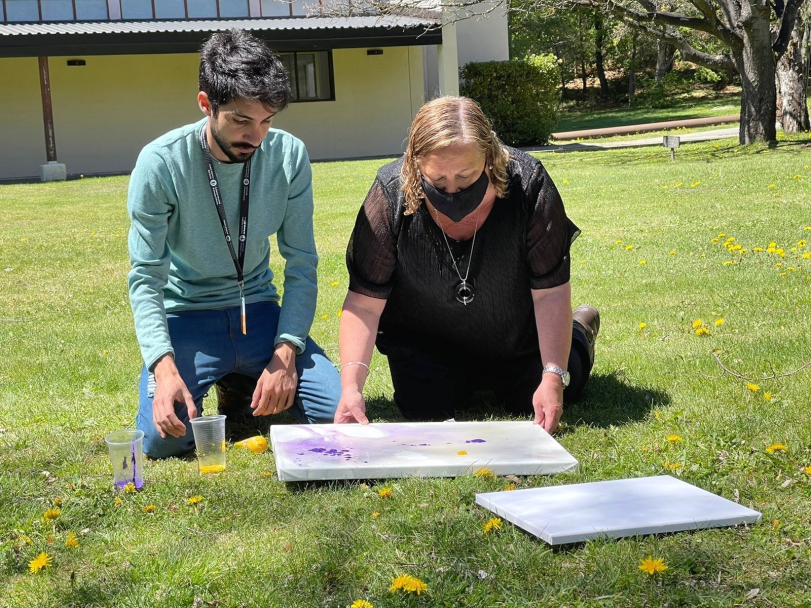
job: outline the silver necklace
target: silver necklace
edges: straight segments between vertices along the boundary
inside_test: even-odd
[[[436,220],[444,239],[450,255],[453,267],[460,281],[455,288],[455,296],[457,300],[465,306],[474,299],[475,293],[473,287],[467,280],[472,264],[473,254],[479,222],[479,212],[482,205],[478,205],[476,217],[476,225],[471,246],[468,266],[464,277],[463,278],[458,268],[456,260],[440,220],[438,212],[435,208],[435,214]]]

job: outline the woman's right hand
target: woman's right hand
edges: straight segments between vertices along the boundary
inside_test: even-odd
[[[334,424],[353,423],[369,424],[369,420],[366,416],[366,405],[362,395],[357,389],[352,388],[348,388],[343,390],[334,418]]]

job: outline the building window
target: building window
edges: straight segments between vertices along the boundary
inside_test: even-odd
[[[248,0],[185,0],[154,0],[154,16],[153,12],[153,0],[121,0],[122,12],[122,19],[143,19],[202,18],[221,18],[249,17]]]
[[[149,20],[153,18],[151,0],[121,0],[122,18],[125,19],[134,19]]]
[[[108,11],[108,5],[106,0],[75,0],[76,16],[78,20],[106,20],[109,18]]]
[[[292,93],[294,102],[334,100],[333,81],[332,56],[330,51],[308,52],[280,53],[281,58],[290,76]]]
[[[37,0],[6,0],[5,4],[7,13],[5,17],[8,22],[24,22],[28,21],[35,22],[39,22],[39,10]]]

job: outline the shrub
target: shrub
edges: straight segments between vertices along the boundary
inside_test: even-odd
[[[460,75],[463,82],[460,88],[461,94],[476,100],[493,123],[495,131],[507,145],[530,145],[546,143],[557,123],[559,98],[558,87],[560,80],[558,61],[553,55],[537,55],[518,61],[469,63],[461,68]]]

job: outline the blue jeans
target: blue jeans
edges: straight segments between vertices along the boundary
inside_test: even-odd
[[[238,307],[216,310],[196,310],[167,314],[168,329],[175,353],[175,362],[181,377],[192,395],[199,415],[203,414],[202,399],[212,386],[225,375],[235,372],[258,379],[272,357],[280,312],[280,306],[273,302],[260,302],[247,305],[248,335],[241,334],[240,311]],[[294,404],[289,410],[300,423],[331,423],[341,395],[340,377],[337,369],[313,340],[308,338],[304,352],[296,357],[298,384]],[[178,438],[170,436],[161,438],[153,421],[152,403],[155,389],[154,376],[144,367],[141,374],[139,408],[135,426],[144,432],[144,452],[152,458],[163,458],[188,452],[194,448],[194,440],[185,405],[175,402],[175,413],[186,427],[186,434]]]

